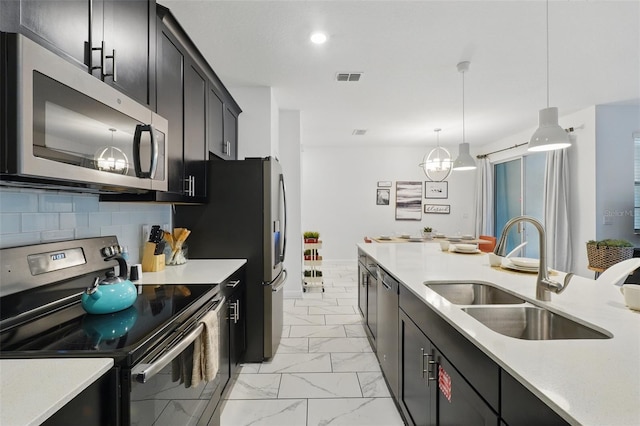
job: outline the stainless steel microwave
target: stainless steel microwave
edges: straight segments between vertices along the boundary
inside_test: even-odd
[[[2,57],[2,110],[0,136],[2,144],[1,183],[34,186],[64,186],[99,192],[143,192],[151,190],[167,191],[167,162],[168,124],[166,120],[142,105],[22,35],[4,33],[1,40],[3,52]]]

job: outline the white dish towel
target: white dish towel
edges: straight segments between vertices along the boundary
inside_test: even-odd
[[[226,303],[220,303],[215,310],[210,311],[201,318],[199,323],[204,325],[204,329],[194,343],[193,365],[191,386],[195,387],[202,381],[212,381],[215,377],[218,371],[219,365],[219,329],[218,312]]]

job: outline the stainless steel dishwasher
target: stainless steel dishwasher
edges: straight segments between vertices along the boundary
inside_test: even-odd
[[[388,384],[392,392],[396,398],[398,397],[399,377],[399,364],[398,360],[399,334],[398,328],[399,284],[393,277],[378,266],[377,317],[377,350],[376,354]]]

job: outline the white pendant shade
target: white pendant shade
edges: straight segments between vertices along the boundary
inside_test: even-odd
[[[459,146],[459,154],[453,164],[453,170],[460,171],[468,170],[472,170],[476,169],[476,165],[474,159],[471,157],[468,143],[461,143]]]
[[[558,123],[558,107],[549,107],[539,111],[539,127],[534,133],[529,144],[528,151],[532,151],[539,152],[566,148],[571,145],[570,139],[568,134]]]

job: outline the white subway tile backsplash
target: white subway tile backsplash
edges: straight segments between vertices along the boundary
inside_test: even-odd
[[[139,262],[141,240],[140,231],[142,225],[164,224],[171,223],[171,207],[167,205],[140,203],[101,203],[97,194],[75,194],[38,189],[16,188],[0,188],[0,247],[10,247],[65,239],[86,238],[110,235],[116,235],[121,245],[126,245],[129,249],[131,262]]]
[[[106,212],[94,212],[89,214],[89,227],[94,227],[98,228],[102,226],[108,226],[112,225],[112,213]]]
[[[20,246],[24,245],[40,243],[40,235],[39,231],[34,233],[28,233],[8,234],[0,236],[0,247],[3,248]]]
[[[100,235],[100,228],[75,228],[75,232],[74,237],[75,239],[88,238],[99,237]]]
[[[120,211],[120,203],[116,202],[102,202],[104,203],[99,203],[98,210],[98,211],[103,212],[115,212]]]
[[[39,194],[39,212],[73,212],[73,198],[71,195],[51,194]]]
[[[75,234],[73,229],[68,229],[66,230],[61,230],[45,231],[41,232],[41,242],[48,242],[68,240],[75,238]]]
[[[98,197],[94,196],[73,196],[74,208],[74,212],[80,213],[84,213],[95,212],[99,211],[99,201]]]
[[[28,232],[52,230],[59,230],[59,214],[53,213],[24,213],[22,216],[22,226],[21,228],[22,232]]]
[[[60,229],[87,228],[89,223],[88,213],[60,213]]]
[[[0,234],[12,234],[21,232],[21,215],[18,213],[4,213],[0,215]]]
[[[38,212],[38,195],[33,193],[18,192],[18,191],[4,189],[0,189],[0,213],[9,212]]]

